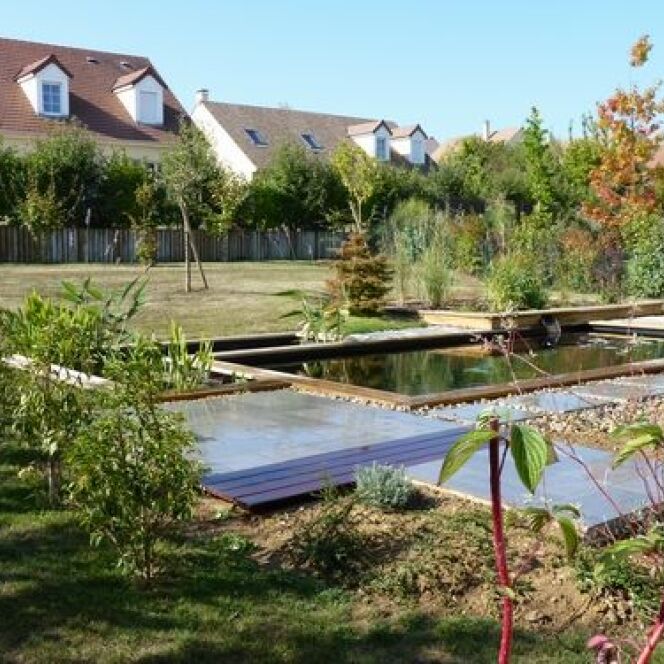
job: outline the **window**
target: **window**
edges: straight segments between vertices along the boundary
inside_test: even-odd
[[[61,87],[61,83],[48,83],[44,82],[42,85],[42,110],[44,114],[55,115],[60,115],[62,112]]]
[[[148,124],[153,124],[158,121],[157,102],[157,93],[152,91],[140,91],[139,104],[139,121]]]
[[[378,160],[386,161],[388,157],[387,152],[387,141],[386,137],[382,136],[376,136],[376,156]]]
[[[304,133],[300,135],[304,141],[311,149],[315,151],[322,150],[323,147],[318,141],[313,133]]]
[[[418,139],[414,139],[412,143],[412,149],[411,162],[419,164],[424,163],[424,151],[423,144],[422,140]]]
[[[266,138],[259,130],[246,128],[245,131],[254,145],[257,146],[264,147],[268,145],[268,142]]]

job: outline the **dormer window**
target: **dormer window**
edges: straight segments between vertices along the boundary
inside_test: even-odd
[[[42,110],[45,115],[62,115],[62,95],[61,97],[62,85],[58,82],[43,82],[41,86],[42,96]]]
[[[268,143],[267,139],[259,130],[250,128],[245,128],[245,132],[248,136],[254,145],[260,147],[267,147]]]
[[[388,159],[387,148],[387,138],[384,136],[376,136],[376,157],[378,160],[385,161]]]
[[[23,67],[15,76],[15,80],[22,89],[36,114],[49,117],[69,117],[69,81],[72,77],[68,70],[64,67],[55,55],[51,54]]]
[[[162,125],[164,121],[164,92],[166,85],[156,71],[150,65],[122,76],[117,79],[113,87],[113,91],[117,96],[135,122],[147,125]]]
[[[323,149],[323,147],[318,141],[313,133],[304,133],[300,135],[307,146],[311,149],[315,151],[319,151]]]

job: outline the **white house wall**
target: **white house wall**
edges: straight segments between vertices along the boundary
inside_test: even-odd
[[[223,166],[250,180],[257,169],[254,164],[228,133],[218,122],[203,104],[198,104],[192,112],[191,116],[194,123],[205,135],[210,143],[219,163]]]

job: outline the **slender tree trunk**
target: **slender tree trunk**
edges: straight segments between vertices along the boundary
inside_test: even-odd
[[[190,243],[192,252],[195,260],[205,289],[209,289],[208,282],[202,264],[200,260],[196,243],[194,238],[193,233],[190,228],[189,235]]]
[[[201,262],[199,256],[197,248],[190,225],[188,211],[185,203],[181,201],[180,207],[183,223],[185,242],[185,259],[187,274],[187,284],[186,291],[191,292],[191,261],[189,257],[189,252],[190,248],[198,267],[205,290],[209,288],[208,282]]]
[[[645,646],[639,655],[637,662],[637,664],[650,664],[652,656],[664,633],[664,596],[661,601],[659,611],[655,622],[650,631],[647,642]]]
[[[184,245],[183,245],[185,268],[185,292],[191,292],[191,272],[190,249],[190,237],[189,239],[190,226],[188,222],[188,214],[185,203],[181,200],[179,205],[183,222],[183,239]]]
[[[513,601],[511,595],[511,583],[507,564],[506,545],[504,532],[503,513],[501,498],[500,475],[500,438],[498,437],[499,423],[498,419],[492,419],[491,428],[496,432],[496,436],[489,442],[490,480],[494,551],[498,581],[502,594],[502,608],[501,634],[498,660],[498,664],[509,664],[513,630]]]
[[[52,507],[59,503],[60,495],[60,483],[61,485],[60,476],[60,465],[59,460],[56,456],[50,455],[48,459],[48,467],[47,471],[48,477],[48,488],[49,502]]]

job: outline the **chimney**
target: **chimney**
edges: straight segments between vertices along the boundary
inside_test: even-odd
[[[205,102],[209,101],[209,89],[198,89],[195,94],[195,101],[196,105]]]
[[[489,120],[485,120],[483,124],[483,138],[485,141],[489,141],[491,134],[490,122]]]

